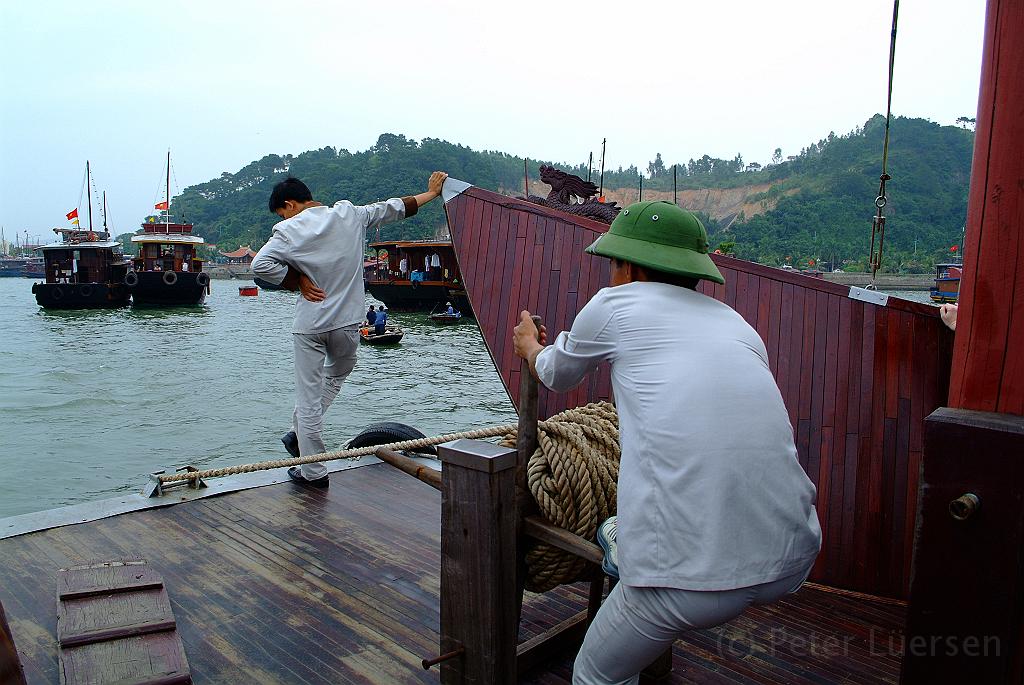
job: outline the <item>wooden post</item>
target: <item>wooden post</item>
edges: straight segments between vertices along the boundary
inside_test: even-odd
[[[1024,268],[1024,116],[1024,90],[1020,86],[1024,81],[1024,4],[1005,0],[989,0],[983,49],[982,70],[964,249],[964,264],[950,383],[949,406],[963,409],[1024,415]]]
[[[1024,216],[1024,122],[1019,116],[1024,100],[1019,84],[1024,80],[1024,6],[1018,1],[988,0],[977,121],[964,250],[965,257],[951,373],[948,408],[936,409],[926,421],[906,635],[903,642],[902,683],[1021,683],[1024,679],[1024,536],[1024,337],[1024,248],[1021,239]]]
[[[15,685],[25,685],[25,680],[21,663],[2,605],[0,605],[0,683]]]
[[[516,682],[516,655],[518,632],[516,577],[516,451],[483,441],[459,440],[438,447],[438,452],[443,468],[441,527],[441,654],[464,649],[464,655],[441,663],[441,683],[511,684]]]
[[[1024,562],[1020,551],[1024,548],[1024,417],[944,408],[940,408],[927,418],[912,577],[906,634],[901,642],[876,641],[877,650],[903,649],[901,684],[1021,683],[1024,678]]]

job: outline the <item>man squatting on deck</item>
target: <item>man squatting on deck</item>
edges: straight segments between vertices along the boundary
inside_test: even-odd
[[[591,624],[574,665],[574,683],[636,683],[639,672],[664,652],[683,631],[717,626],[734,618],[750,605],[771,603],[799,588],[809,574],[822,540],[814,504],[816,489],[799,465],[791,425],[760,337],[731,307],[695,291],[699,278],[725,283],[708,254],[706,230],[693,215],[668,202],[645,202],[628,206],[587,252],[612,259],[610,286],[599,291],[549,347],[525,310],[512,338],[517,355],[528,360],[536,378],[556,393],[570,390],[601,362],[608,361],[620,423],[621,455],[616,516],[600,526],[597,539],[605,550],[605,570],[621,578]]]
[[[260,250],[252,262],[253,274],[273,284],[303,293],[297,302],[293,327],[296,391],[292,430],[281,439],[294,457],[323,453],[325,449],[321,436],[323,416],[337,395],[343,382],[355,366],[359,337],[359,327],[364,319],[363,255],[367,229],[413,216],[420,207],[439,196],[446,174],[438,171],[430,175],[427,192],[361,206],[343,200],[328,208],[313,200],[309,188],[298,179],[289,178],[275,185],[269,200],[269,209],[283,220],[274,226],[271,238]],[[289,468],[288,475],[298,483],[325,487],[329,485],[328,470],[320,462]]]

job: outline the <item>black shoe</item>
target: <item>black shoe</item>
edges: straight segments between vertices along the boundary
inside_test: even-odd
[[[328,488],[330,483],[329,476],[326,474],[323,476],[314,480],[309,480],[302,475],[300,467],[295,466],[288,468],[288,475],[294,482],[305,485],[321,488]]]
[[[282,436],[281,440],[286,450],[292,457],[297,458],[300,456],[296,433],[294,431],[290,431]]]

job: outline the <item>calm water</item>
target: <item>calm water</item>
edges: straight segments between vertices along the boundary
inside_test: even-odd
[[[284,457],[279,438],[289,427],[294,389],[290,327],[296,295],[262,291],[258,297],[238,297],[236,281],[213,281],[213,294],[202,308],[65,312],[46,312],[36,305],[28,279],[0,277],[0,517],[103,498],[141,489],[149,472],[191,464],[206,468]],[[399,314],[394,317],[407,332],[400,346],[389,348],[361,347],[358,363],[325,421],[325,442],[336,449],[368,423],[395,419],[431,434],[514,421],[515,414],[473,322],[444,328],[431,323],[425,314]],[[928,302],[928,292],[898,292],[893,295]]]
[[[286,457],[278,437],[290,428],[294,386],[290,329],[296,295],[262,291],[258,297],[238,297],[237,281],[213,281],[213,293],[202,308],[65,312],[43,311],[35,302],[29,279],[0,277],[0,518],[140,490],[149,472],[192,464],[204,468]],[[393,419],[416,427],[428,435],[514,421],[515,414],[473,322],[444,327],[433,325],[425,314],[398,314],[393,317],[407,332],[400,346],[389,348],[362,346],[358,363],[324,421],[327,447],[336,449],[368,423]]]

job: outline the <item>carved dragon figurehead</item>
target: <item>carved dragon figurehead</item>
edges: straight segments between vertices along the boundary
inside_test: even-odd
[[[557,194],[559,200],[566,203],[570,203],[573,196],[585,201],[598,194],[598,187],[590,181],[585,181],[579,177],[546,165],[539,166],[541,180],[552,188],[552,192]]]
[[[547,165],[540,165],[539,170],[541,180],[552,188],[546,199],[529,194],[525,199],[531,202],[572,214],[586,217],[610,224],[621,209],[613,202],[604,203],[595,198],[600,190],[594,183]]]

